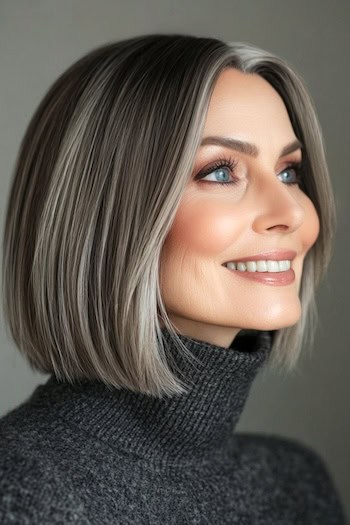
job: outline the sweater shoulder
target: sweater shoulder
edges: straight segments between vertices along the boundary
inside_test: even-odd
[[[50,426],[41,409],[33,404],[32,404],[30,398],[29,399],[10,411],[0,418],[0,469],[9,455],[17,456],[22,456],[28,460],[32,456],[31,451],[40,450],[42,458],[45,451],[42,443],[47,439]],[[18,467],[22,466],[22,462],[18,462]]]
[[[296,439],[272,434],[242,433],[236,433],[238,448],[238,453],[241,462],[255,466],[255,476],[257,480],[264,479],[266,489],[279,498],[293,501],[291,502],[305,508],[305,512],[311,515],[318,514],[324,517],[329,515],[329,523],[345,523],[340,495],[334,479],[327,465],[321,455],[308,445]]]
[[[24,402],[0,419],[0,523],[5,524],[9,523],[14,524],[61,523],[64,516],[64,523],[75,523],[75,517],[79,515],[80,502],[76,500],[75,496],[63,482],[64,474],[61,463],[57,461],[52,430],[41,414],[30,402]]]
[[[43,462],[36,455],[28,454],[28,449],[21,450],[18,446],[6,451],[1,446],[0,453],[0,524],[15,523],[25,523],[29,525],[40,523],[61,523],[62,515],[66,518],[65,522],[70,523],[69,517],[74,511],[74,496],[69,493],[65,494],[65,504],[62,506],[62,498],[57,497],[57,490],[60,484],[54,464],[47,461]]]
[[[283,478],[302,480],[316,484],[323,485],[333,484],[330,472],[322,456],[311,447],[301,441],[294,438],[286,437],[272,434],[246,433],[242,432],[236,434],[238,449],[243,461],[249,459],[249,463],[253,462],[257,465],[260,465],[259,470],[268,469],[277,476],[278,479]]]
[[[256,454],[260,457],[265,457],[265,454],[273,463],[278,462],[282,459],[287,460],[290,466],[306,466],[305,461],[310,461],[314,464],[320,465],[320,462],[325,469],[325,464],[320,454],[307,444],[295,438],[267,433],[258,433],[239,432],[235,433],[237,444],[242,453]]]

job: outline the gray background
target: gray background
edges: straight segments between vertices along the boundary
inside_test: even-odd
[[[75,60],[93,48],[110,41],[153,32],[175,32],[216,37],[224,40],[249,42],[273,52],[287,59],[303,77],[314,99],[324,133],[329,164],[336,196],[338,213],[338,229],[335,254],[327,277],[318,293],[320,321],[316,340],[313,349],[305,349],[297,371],[290,375],[268,372],[259,376],[254,384],[238,429],[272,433],[294,438],[310,446],[323,456],[350,517],[350,433],[349,406],[350,384],[348,380],[350,368],[349,349],[349,261],[346,234],[349,219],[348,206],[350,198],[348,164],[350,118],[349,113],[349,45],[350,3],[346,1],[301,1],[271,0],[267,1],[199,0],[124,0],[0,0],[0,187],[1,229],[3,228],[5,207],[14,163],[20,142],[27,124],[41,98],[57,76]],[[0,369],[0,416],[25,399],[37,384],[45,382],[47,376],[32,372],[7,335],[1,312]]]

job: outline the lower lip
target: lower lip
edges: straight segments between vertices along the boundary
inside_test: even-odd
[[[293,283],[295,280],[295,273],[293,269],[288,270],[283,272],[250,272],[246,271],[244,272],[237,270],[231,270],[225,267],[231,273],[239,277],[259,282],[270,285],[279,286],[287,285]]]

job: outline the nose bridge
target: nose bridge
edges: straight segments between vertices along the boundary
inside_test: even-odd
[[[266,177],[257,188],[256,198],[259,203],[258,209],[254,222],[255,228],[267,230],[273,228],[277,228],[285,230],[292,231],[300,227],[303,222],[305,213],[303,207],[296,197],[297,194],[292,191],[287,184],[282,183],[277,177]]]

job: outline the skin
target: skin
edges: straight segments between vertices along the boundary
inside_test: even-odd
[[[268,82],[256,74],[247,74],[230,68],[223,71],[217,80],[209,105],[203,137],[215,135],[234,138],[255,144],[260,153],[255,157],[221,146],[213,145],[201,146],[197,153],[194,168],[179,206],[171,229],[162,248],[160,281],[162,294],[168,315],[177,332],[195,339],[228,348],[241,329],[273,330],[294,325],[302,315],[299,293],[304,257],[319,235],[319,221],[314,205],[298,184],[289,184],[284,171],[294,161],[300,162],[302,155],[301,148],[280,158],[282,148],[296,139],[286,108],[280,96]],[[296,277],[293,283],[280,287],[245,279],[223,267],[222,263],[272,250],[296,250],[297,256],[291,264]],[[223,158],[230,158],[239,163],[233,171],[224,167],[224,177],[215,167],[201,180],[195,178],[198,173]],[[217,182],[237,178],[239,183],[223,186]],[[294,171],[286,173],[293,177]]]

